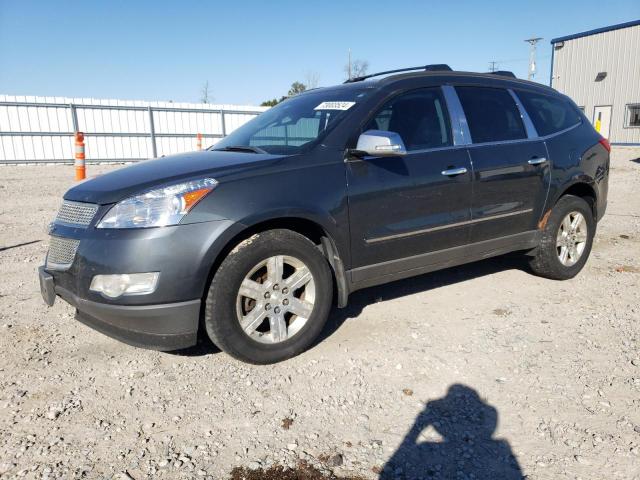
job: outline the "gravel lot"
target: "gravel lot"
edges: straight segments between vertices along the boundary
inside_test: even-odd
[[[74,183],[72,166],[0,166],[0,478],[229,478],[233,467],[266,468],[275,464],[295,466],[301,460],[339,476],[359,475],[365,478],[421,478],[640,479],[640,152],[620,149],[613,157],[608,212],[600,224],[591,258],[582,273],[572,281],[558,282],[531,276],[519,254],[485,261],[357,292],[346,310],[335,310],[321,343],[293,360],[262,368],[239,363],[207,344],[177,355],[129,348],[74,321],[72,308],[60,300],[48,309],[40,297],[35,268],[42,263],[47,247],[46,225],[54,216],[64,191]],[[91,176],[117,167],[88,166]]]

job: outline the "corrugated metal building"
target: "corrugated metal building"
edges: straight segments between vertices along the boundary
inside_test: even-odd
[[[552,40],[552,53],[551,86],[571,97],[592,121],[601,134],[609,139],[612,144],[640,146],[640,20],[629,22],[558,38]]]

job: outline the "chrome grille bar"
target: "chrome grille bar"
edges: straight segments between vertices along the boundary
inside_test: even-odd
[[[80,240],[51,236],[50,239],[49,250],[47,255],[46,264],[47,269],[56,270],[65,270],[69,268],[73,262],[80,242]]]
[[[62,205],[55,219],[55,223],[86,228],[92,221],[98,209],[98,205],[87,203],[68,201],[65,200]]]

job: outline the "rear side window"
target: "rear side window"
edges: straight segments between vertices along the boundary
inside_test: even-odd
[[[440,88],[427,88],[402,94],[392,99],[383,106],[366,125],[364,130],[378,130],[395,132],[401,136],[407,151],[411,151],[449,146],[452,144],[448,118],[446,113],[444,100]]]
[[[524,106],[536,129],[539,136],[545,136],[563,130],[580,123],[581,119],[578,113],[571,103],[563,98],[524,91],[516,91],[517,95]]]
[[[525,139],[527,135],[517,105],[508,91],[504,89],[481,87],[455,87],[465,114],[473,142],[479,143]]]

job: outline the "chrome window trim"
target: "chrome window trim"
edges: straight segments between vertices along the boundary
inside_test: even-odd
[[[441,87],[449,113],[454,143],[454,147],[463,146],[472,144],[472,140],[464,111],[461,104],[454,87],[450,85],[442,85]]]
[[[582,125],[582,121],[572,126],[560,131],[552,133],[548,135],[540,137],[532,138],[527,138],[512,140],[499,141],[493,142],[476,143],[466,146],[469,148],[508,144],[512,144],[525,142],[532,141],[544,141],[559,135],[561,135],[574,129]]]
[[[532,212],[532,208],[500,214],[459,222],[451,223],[434,227],[395,234],[365,239],[365,244],[373,244],[379,242],[396,239],[408,237],[441,230],[478,223],[486,221],[494,220]]]
[[[550,134],[542,137],[538,137],[538,140],[546,140],[559,135],[563,134],[576,128],[582,126],[583,122],[582,120],[574,125],[571,126],[565,129]]]
[[[472,144],[458,145],[425,149],[408,151],[406,157],[415,154],[419,154],[449,150],[470,149],[475,148],[501,145],[506,144],[514,144],[532,141],[544,141],[556,136],[561,135],[582,125],[582,122],[579,123],[560,131],[541,137],[531,138],[533,139],[526,138],[514,140],[509,140],[493,142],[475,143]],[[363,160],[375,158],[379,158],[380,157],[364,156]]]
[[[534,138],[538,138],[538,134],[536,129],[524,106],[520,100],[516,93],[513,89],[508,89],[508,91],[515,102],[526,130],[527,136],[530,139]]]
[[[551,133],[543,137],[529,138],[520,138],[516,140],[504,140],[497,142],[493,142],[475,143],[471,145],[468,145],[468,148],[477,147],[483,147],[493,145],[501,145],[505,144],[525,142],[529,142],[533,140],[544,141],[570,131],[581,126],[583,122],[582,121],[560,131]]]

